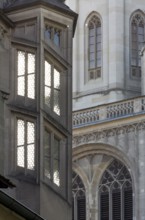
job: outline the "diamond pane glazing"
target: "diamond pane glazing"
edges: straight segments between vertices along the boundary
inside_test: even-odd
[[[58,170],[56,170],[53,174],[53,182],[58,186],[60,186],[60,175]]]
[[[55,68],[54,71],[54,88],[55,88],[59,89],[60,87],[60,74]]]
[[[59,115],[60,115],[60,97],[59,97],[60,95],[60,91],[56,90],[54,90],[54,112]]]
[[[35,71],[35,55],[31,53],[28,53],[28,73],[34,73]]]
[[[34,153],[35,155],[34,144],[30,144],[32,145],[28,145],[27,148],[27,168],[31,170],[34,170],[34,160],[35,156]]]
[[[27,125],[27,144],[29,144],[34,143],[35,139],[35,128],[34,123],[28,122]]]
[[[28,91],[27,90],[28,98],[34,99],[35,97],[35,75],[33,74],[29,75],[28,76],[28,87],[27,89]]]
[[[17,166],[22,167],[24,167],[24,147],[22,146],[23,147],[18,147],[17,150]]]
[[[46,159],[45,157],[44,165],[45,169],[44,167],[44,175],[48,178],[50,179],[51,177],[51,164],[50,166],[51,162],[51,159],[47,157]]]
[[[22,77],[18,77],[18,81],[17,90],[17,94],[21,96],[24,96],[25,94],[25,80],[23,76]]]
[[[51,66],[46,60],[45,62],[45,85],[47,86],[51,86]]]
[[[18,51],[18,76],[24,75],[25,73],[25,52],[21,51]]]
[[[60,116],[60,107],[57,105],[55,105],[54,108],[54,112],[58,115]]]
[[[47,87],[45,87],[45,104],[49,106],[50,108],[51,96],[51,89]]]
[[[50,141],[51,141],[50,137],[51,137],[50,133],[45,130],[44,137],[44,155],[48,157],[50,157]]]
[[[24,145],[24,136],[25,132],[24,121],[22,120],[17,120],[17,146]]]
[[[53,153],[54,157],[53,155],[54,159],[57,159],[58,161],[59,157],[59,139],[58,141],[55,137],[54,140],[54,144]]]

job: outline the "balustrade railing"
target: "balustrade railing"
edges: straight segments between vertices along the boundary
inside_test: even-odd
[[[73,125],[74,129],[76,127],[87,126],[87,125],[99,123],[99,122],[111,119],[116,119],[118,118],[130,116],[138,113],[142,113],[145,112],[145,97],[139,97],[137,98],[131,99],[123,101],[112,103],[91,108],[77,111],[76,110],[73,114]]]

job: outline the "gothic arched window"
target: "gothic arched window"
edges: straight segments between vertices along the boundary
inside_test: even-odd
[[[99,206],[100,212],[100,220],[132,220],[133,218],[133,205],[132,186],[132,182],[130,174],[126,167],[120,162],[116,160],[113,160],[113,161],[106,170],[103,175],[99,188],[99,200],[100,208]]]
[[[72,220],[86,220],[86,201],[85,188],[83,183],[80,177],[74,172],[73,171],[72,186],[72,191],[73,203],[72,216]]]
[[[131,20],[131,73],[132,77],[135,77],[140,78],[141,76],[141,60],[140,53],[144,43],[145,39],[145,23],[144,16],[140,13],[135,13]]]
[[[89,70],[89,79],[95,79],[101,77],[101,66],[102,60],[101,62],[102,54],[102,48],[101,43],[102,39],[101,32],[101,22],[99,17],[95,15],[90,19],[90,20],[88,24],[88,45],[89,47],[88,52],[89,66],[88,64]]]

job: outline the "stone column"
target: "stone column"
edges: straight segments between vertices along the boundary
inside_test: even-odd
[[[145,46],[142,50],[140,56],[141,54],[141,69],[142,73],[141,78],[141,95],[145,95]]]
[[[114,88],[118,89],[119,88],[124,89],[124,0],[118,0],[120,1],[113,0],[109,0],[109,46],[109,87],[114,89]]]
[[[138,186],[139,202],[139,220],[145,220],[145,137],[144,139],[145,135],[145,130],[141,128],[140,129],[138,132],[138,142],[139,156],[138,160],[139,166],[138,164],[139,173],[139,177],[137,181],[139,181],[137,185]]]

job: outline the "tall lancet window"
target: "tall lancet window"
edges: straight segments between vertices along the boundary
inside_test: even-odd
[[[91,19],[88,24],[88,38],[89,42],[88,43],[89,47],[88,51],[89,65],[89,79],[96,79],[100,77],[101,77],[101,66],[102,60],[101,62],[102,56],[101,44],[102,40],[101,27],[101,22],[99,17],[95,15],[91,18]]]
[[[131,46],[131,73],[132,77],[135,77],[140,78],[141,76],[141,60],[140,53],[144,43],[145,39],[145,20],[144,16],[140,13],[136,13],[133,17],[131,21],[131,39],[132,37]]]
[[[106,170],[103,175],[99,188],[99,200],[100,208],[99,206],[100,212],[100,220],[133,220],[133,205],[132,186],[132,182],[130,174],[127,168],[120,162],[116,160],[113,160],[113,161]]]
[[[83,183],[81,179],[77,174],[73,172],[72,189],[73,204],[72,215],[72,220],[86,220],[86,203],[85,188]]]

